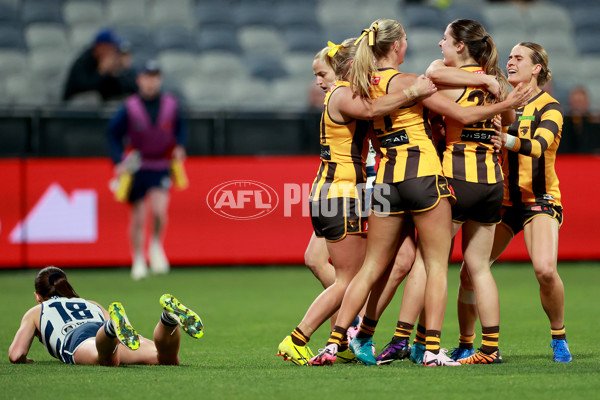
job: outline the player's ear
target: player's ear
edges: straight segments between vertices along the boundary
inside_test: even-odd
[[[44,300],[41,295],[40,295],[36,292],[34,292],[34,295],[36,299],[36,302],[39,304],[41,304]]]

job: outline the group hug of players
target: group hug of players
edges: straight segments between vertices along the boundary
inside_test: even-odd
[[[367,365],[379,365],[406,358],[426,366],[459,366],[465,364],[490,364],[503,362],[499,347],[500,319],[499,294],[490,267],[521,230],[540,286],[541,302],[550,322],[554,362],[571,362],[564,324],[564,287],[557,271],[558,232],[562,221],[561,197],[554,165],[563,123],[561,105],[540,87],[551,79],[547,52],[537,43],[521,42],[513,46],[504,74],[498,63],[498,55],[493,39],[479,22],[460,18],[448,25],[439,44],[444,59],[433,61],[423,76],[398,72],[407,51],[406,32],[396,20],[379,18],[357,38],[350,38],[338,45],[331,43],[314,57],[313,67],[318,85],[326,91],[320,129],[321,163],[310,194],[310,209],[314,233],[306,252],[307,264],[326,289],[313,301],[299,325],[279,344],[278,354],[298,365],[330,365],[336,363],[360,362]],[[454,237],[462,227],[462,265],[458,300],[460,344],[449,354],[439,346],[447,296],[447,267]],[[392,339],[379,353],[371,342],[379,319],[403,280],[406,280],[397,326]],[[331,317],[331,335],[324,348],[315,355],[307,344],[315,331]],[[365,165],[370,140],[380,159],[372,189],[363,190],[372,165]],[[481,347],[474,351],[475,323],[481,319]],[[416,323],[418,328],[412,345],[409,340]]]

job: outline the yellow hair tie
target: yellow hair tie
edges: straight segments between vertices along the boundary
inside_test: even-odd
[[[328,41],[328,45],[330,48],[329,52],[327,53],[330,58],[332,58],[336,55],[339,50],[339,49],[343,47],[341,44],[337,45],[330,41]]]
[[[368,34],[368,45],[370,46],[374,46],[375,44],[375,33],[378,32],[378,24],[374,24],[372,28],[366,29],[363,30],[360,37],[355,41],[355,45],[359,45],[358,44],[362,39],[364,37]]]

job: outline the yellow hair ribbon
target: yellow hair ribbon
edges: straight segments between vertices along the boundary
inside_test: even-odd
[[[341,44],[337,45],[330,41],[328,41],[328,45],[330,48],[328,55],[331,59],[332,58],[336,55],[339,50],[339,49],[343,47]]]
[[[374,24],[372,28],[366,29],[363,30],[360,37],[355,41],[355,45],[358,45],[362,38],[368,35],[368,45],[370,46],[374,46],[375,44],[375,33],[378,32],[378,23]]]

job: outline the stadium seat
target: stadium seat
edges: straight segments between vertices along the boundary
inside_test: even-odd
[[[272,27],[248,26],[240,27],[238,31],[238,39],[244,52],[248,54],[253,54],[257,53],[262,54],[267,54],[281,56],[286,50],[286,44],[282,38],[278,30]]]
[[[304,52],[315,53],[324,47],[327,43],[320,29],[307,27],[305,28],[292,26],[284,29],[283,32],[283,37],[286,44],[288,52]]]
[[[277,105],[285,109],[292,109],[296,111],[303,111],[307,109],[308,105],[308,94],[313,81],[309,79],[278,79],[272,83],[272,98],[271,103]]]
[[[588,91],[590,98],[590,104],[591,104],[590,108],[596,112],[600,112],[600,81],[595,81],[586,83],[586,87]],[[595,133],[598,134],[598,132]]]
[[[593,32],[577,32],[575,43],[580,54],[583,55],[600,55],[600,41],[597,34]]]
[[[68,108],[99,108],[102,104],[102,98],[98,92],[94,91],[89,91],[76,94],[69,99],[66,103]]]
[[[63,17],[66,23],[70,26],[88,23],[93,23],[97,25],[103,25],[104,21],[104,9],[103,4],[97,1],[69,1],[64,4],[62,11]]]
[[[64,51],[59,51],[53,48],[42,48],[38,49],[34,49],[29,52],[28,60],[31,71],[44,80],[51,80],[64,75],[68,69],[71,58],[71,53]]]
[[[292,28],[311,29],[319,29],[320,27],[315,9],[315,7],[309,7],[303,2],[285,2],[277,4],[276,12],[274,22],[278,25],[280,29],[285,30]]]
[[[62,24],[40,23],[34,23],[26,26],[25,33],[26,41],[29,49],[50,48],[59,49],[63,51],[69,51],[70,48],[66,33]]]
[[[42,82],[33,75],[25,73],[13,77],[5,83],[5,95],[9,103],[13,105],[28,106],[35,106],[42,105],[45,101],[45,96],[41,95],[43,88]]]
[[[26,51],[27,47],[25,39],[23,33],[22,29],[18,24],[6,23],[2,23],[0,26],[0,48],[9,49],[14,49],[24,51]]]
[[[0,2],[0,23],[9,22],[16,22],[20,20],[20,17],[16,7],[12,5]]]
[[[229,93],[231,104],[236,107],[256,109],[259,108],[272,107],[272,92],[269,84],[263,80],[257,79],[234,79],[230,82]]]
[[[86,48],[91,45],[99,29],[100,28],[94,25],[82,24],[80,25],[76,25],[71,27],[69,34],[69,40],[71,48],[72,49],[77,52],[84,48]]]
[[[182,26],[188,28],[193,28],[195,24],[193,9],[193,4],[191,0],[178,0],[176,1],[155,1],[150,10],[150,21],[156,26],[173,25]]]
[[[238,56],[234,54],[226,52],[216,52],[214,51],[201,53],[198,61],[199,73],[217,81],[221,81],[231,79],[232,76],[239,77],[249,76],[246,67]]]
[[[27,69],[27,60],[26,53],[22,51],[13,49],[0,49],[0,77],[4,78],[12,76],[18,74]]]
[[[412,3],[405,6],[403,14],[404,15],[401,22],[408,24],[408,29],[413,28],[428,28],[444,32],[445,26],[440,10],[436,8],[417,4],[412,4]]]
[[[482,8],[481,10],[486,19],[489,26],[485,28],[493,35],[507,31],[517,32],[521,34],[521,38],[520,41],[526,40],[528,34],[527,27],[529,26],[529,22],[527,21],[525,11],[522,7],[511,2],[504,3],[491,3]]]
[[[506,30],[495,30],[491,35],[497,48],[499,55],[501,59],[507,59],[513,47],[520,42],[524,40],[524,37],[520,31]],[[505,64],[501,67],[504,68]]]
[[[187,100],[188,104],[201,108],[208,108],[213,109],[216,107],[220,108],[229,106],[228,79],[216,79],[215,77],[207,75],[205,76],[199,75],[186,78],[182,83],[182,90],[184,95]]]
[[[107,24],[111,26],[128,25],[148,26],[148,18],[145,0],[136,1],[130,0],[125,1],[121,0],[111,0],[107,5]]]
[[[490,29],[489,24],[486,17],[482,12],[479,4],[468,4],[452,3],[449,8],[443,11],[442,14],[444,21],[447,24],[457,19],[469,19],[474,20],[478,22],[484,26],[486,30]]]
[[[530,36],[532,41],[543,46],[547,52],[551,63],[553,59],[559,57],[570,58],[571,62],[577,55],[577,48],[575,39],[571,33],[556,31],[546,31],[544,32],[536,32],[534,35]],[[598,38],[595,34],[594,37]]]
[[[397,2],[392,2],[381,0],[373,2],[373,1],[359,3],[356,14],[357,22],[366,29],[371,23],[380,18],[388,18],[398,20],[402,14]]]
[[[289,76],[279,57],[270,55],[256,54],[250,54],[245,57],[245,61],[250,73],[253,77],[268,81],[283,78]]]
[[[356,32],[354,35],[359,34],[364,27],[360,20],[357,20],[357,13],[356,9],[357,5],[350,4],[340,1],[328,1],[326,2],[319,2],[316,10],[317,12],[317,18],[321,26],[328,29],[334,28],[337,29],[350,29]]]
[[[217,2],[210,0],[212,1],[202,1],[197,4],[194,10],[194,15],[197,22],[197,26],[201,27],[216,26],[214,25],[223,26],[233,26],[235,23],[234,17],[231,15],[233,4],[227,1],[221,1]]]
[[[578,60],[579,68],[580,72],[584,81],[591,81],[600,82],[600,54],[590,54],[592,55],[583,56]],[[600,96],[600,92],[598,95]]]
[[[285,69],[289,75],[289,79],[314,80],[314,73],[312,69],[312,65],[316,51],[313,53],[294,53],[288,54],[281,60]]]
[[[132,53],[143,52],[150,52],[155,51],[156,47],[154,38],[150,31],[147,27],[132,25],[129,26],[125,25],[115,27],[115,33],[130,44]]]
[[[271,26],[275,25],[275,7],[270,1],[260,0],[250,1],[240,2],[233,10],[232,14],[236,24],[240,27],[256,25],[259,26]]]
[[[38,22],[57,23],[63,23],[62,12],[62,5],[60,0],[24,0],[21,7],[21,20],[26,24]]]
[[[357,28],[343,27],[339,27],[325,26],[323,29],[323,34],[324,38],[320,48],[316,50],[319,50],[326,46],[328,41],[332,41],[333,43],[338,44],[342,43],[345,39],[359,36],[363,28],[359,27]]]
[[[177,51],[178,50],[168,50],[159,53],[158,58],[164,75],[177,82],[181,82],[186,78],[199,73],[198,62],[198,56],[193,53]]]
[[[237,31],[227,26],[209,25],[207,26],[200,26],[196,32],[197,43],[199,51],[211,51],[215,50],[232,52],[233,53],[237,53],[241,52],[241,47],[238,41]]]
[[[573,22],[574,28],[578,34],[588,32],[594,32],[598,35],[600,35],[600,25],[599,21],[600,17],[600,4],[596,4],[589,7],[572,7],[570,15]]]
[[[437,30],[430,28],[413,28],[407,33],[408,48],[410,52],[407,56],[411,56],[417,52],[422,56],[428,56],[431,61],[442,57],[441,48],[439,47],[439,43],[443,36],[443,31]]]
[[[540,2],[538,3],[533,3],[528,7],[530,28],[535,32],[565,32],[572,35],[573,29],[573,22],[571,17],[568,12],[564,7],[549,3]]]
[[[161,50],[175,49],[183,51],[193,52],[197,52],[196,42],[193,31],[183,26],[160,26],[155,36],[156,45],[158,50],[163,51]]]

